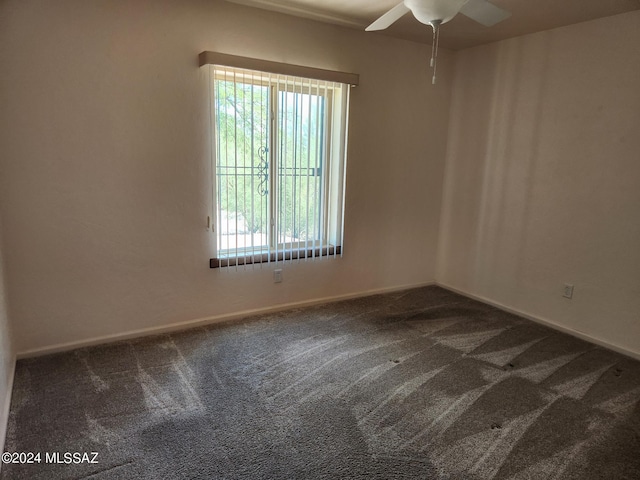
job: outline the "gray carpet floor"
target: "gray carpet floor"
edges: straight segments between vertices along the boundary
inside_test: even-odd
[[[623,356],[434,286],[249,318],[235,322],[20,361],[17,368],[5,450],[42,453],[40,464],[3,466],[1,479],[574,479],[640,479],[640,363]],[[98,452],[98,464],[45,463],[45,452]]]

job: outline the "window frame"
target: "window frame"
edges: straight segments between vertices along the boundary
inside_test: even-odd
[[[358,75],[266,62],[269,68],[249,71],[246,64],[230,65],[219,64],[227,72],[215,70],[209,78],[209,89],[215,93],[210,100],[211,108],[216,111],[216,120],[211,116],[212,124],[217,125],[216,81],[221,80],[249,86],[268,86],[268,100],[267,143],[269,150],[267,156],[269,181],[266,244],[220,249],[217,217],[221,210],[218,200],[219,165],[216,153],[219,136],[217,129],[213,130],[216,139],[212,143],[213,191],[213,221],[216,257],[210,260],[211,268],[217,267],[288,260],[342,254],[342,238],[344,222],[344,198],[349,96],[349,89],[357,84]],[[285,153],[279,150],[285,130],[290,127],[280,125],[281,115],[286,116],[284,99],[287,93],[316,96],[322,98],[322,118],[318,117],[322,125],[321,152],[319,158],[320,183],[320,198],[313,201],[318,213],[318,234],[311,240],[283,241],[279,223],[284,217],[279,210],[282,195],[281,188],[286,180],[286,169],[284,174],[280,171]],[[309,70],[323,74],[348,76],[349,80],[346,84],[332,79],[301,77],[298,71],[295,79],[289,78],[293,72],[277,73],[273,66]],[[265,61],[229,56],[212,52],[203,52],[200,56],[201,65],[218,65],[218,62],[210,62],[210,55],[228,57],[244,61],[265,63]],[[333,108],[336,101],[340,101],[340,108]],[[304,119],[300,110],[297,118]],[[336,122],[336,109],[340,118]],[[281,84],[280,78],[283,74],[285,77]],[[301,204],[297,198],[294,205]],[[331,184],[338,178],[337,184]]]

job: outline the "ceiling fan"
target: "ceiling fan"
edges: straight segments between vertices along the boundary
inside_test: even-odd
[[[490,27],[508,18],[511,14],[507,11],[500,8],[490,3],[486,0],[403,0],[403,2],[397,5],[383,15],[366,28],[366,31],[384,30],[410,11],[419,22],[432,26],[433,34],[431,65],[434,69],[432,81],[435,85],[436,62],[440,25],[449,21],[459,12],[485,26]]]

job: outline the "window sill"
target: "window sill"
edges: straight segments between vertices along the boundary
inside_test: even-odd
[[[295,249],[269,253],[240,256],[233,256],[210,259],[210,268],[217,268],[244,265],[256,264],[292,260],[323,257],[326,256],[341,255],[341,246],[329,246],[321,248]]]

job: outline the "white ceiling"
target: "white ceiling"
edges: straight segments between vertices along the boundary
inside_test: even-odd
[[[441,28],[440,46],[453,49],[460,49],[526,34],[627,12],[640,9],[640,0],[490,0],[496,5],[511,12],[512,16],[506,20],[492,27],[485,27],[460,14]],[[356,28],[363,29],[384,13],[396,5],[401,0],[226,0],[235,3],[282,12],[293,15]],[[371,35],[387,35],[431,44],[431,28],[416,21],[411,14],[407,14],[388,29],[381,32],[370,32]]]

